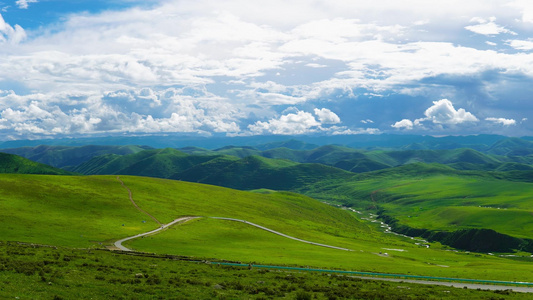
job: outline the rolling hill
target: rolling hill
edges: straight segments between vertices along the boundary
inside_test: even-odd
[[[150,148],[145,146],[134,146],[130,145],[124,146],[100,146],[92,145],[72,147],[73,146],[54,146],[41,145],[33,147],[27,147],[3,149],[0,151],[7,153],[15,154],[24,157],[28,159],[55,167],[68,169],[78,165],[89,160],[93,157],[108,154],[124,155],[138,152]]]
[[[174,226],[157,235],[131,241],[128,246],[140,251],[186,255],[200,259],[232,259],[246,262],[267,263],[374,271],[403,273],[407,271],[425,275],[516,280],[533,276],[531,268],[520,261],[485,255],[476,256],[442,250],[417,246],[412,241],[377,231],[357,218],[356,214],[326,205],[305,196],[287,192],[259,193],[245,192],[207,185],[144,177],[120,176],[126,187],[130,189],[137,205],[163,223],[167,223],[180,216],[202,216],[197,220]],[[0,235],[2,239],[69,247],[99,248],[111,244],[114,240],[158,228],[157,224],[132,205],[126,189],[115,176],[42,176],[10,174],[0,176],[0,192],[3,196],[0,214]],[[272,234],[239,222],[208,218],[214,216],[246,220],[289,235],[316,242],[348,248],[355,251],[346,251],[307,244]],[[490,274],[485,271],[491,267]]]
[[[35,162],[19,156],[11,154],[5,153],[0,153],[0,173],[8,173],[31,174],[47,174],[58,175],[73,174],[69,172],[43,164]]]

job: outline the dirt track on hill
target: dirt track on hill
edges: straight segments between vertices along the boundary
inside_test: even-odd
[[[244,220],[230,218],[218,217],[212,217],[210,218],[217,219],[233,221],[241,222],[258,228],[283,237],[301,242],[318,246],[330,248],[340,250],[348,251],[352,251],[354,250],[334,246],[323,244],[308,241],[293,237],[273,230]]]
[[[119,240],[114,243],[114,246],[120,250],[127,251],[134,251],[130,249],[123,246],[122,243],[129,240],[149,235],[154,234],[167,228],[168,227],[173,225],[177,223],[181,223],[194,219],[199,218],[201,217],[195,217],[190,216],[186,217],[181,217],[167,224],[164,224],[160,227],[154,230],[144,233],[139,234]]]
[[[120,178],[121,177],[117,176],[117,179],[126,190],[128,191],[129,195],[129,199],[136,209],[145,214],[151,218],[157,223],[161,226],[163,226],[163,224],[153,216],[139,207],[135,202],[133,199],[132,191],[130,190]]]

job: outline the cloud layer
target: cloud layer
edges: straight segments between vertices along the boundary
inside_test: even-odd
[[[483,1],[432,3],[421,1],[396,2],[318,1],[312,7],[305,1],[191,1],[156,1],[149,7],[131,5],[120,10],[65,15],[62,22],[27,31],[17,24],[7,24],[0,14],[0,134],[6,139],[129,133],[192,132],[203,134],[224,133],[230,135],[271,134],[347,134],[413,131],[429,134],[462,134],[467,127],[473,133],[491,133],[499,126],[499,133],[530,135],[533,131],[529,121],[515,122],[533,114],[530,102],[533,56],[532,50],[533,14],[526,1],[495,1],[493,6],[486,6]],[[41,5],[36,1],[17,1],[18,7],[30,10]]]

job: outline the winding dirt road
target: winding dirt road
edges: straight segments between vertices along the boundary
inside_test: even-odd
[[[241,222],[261,229],[275,234],[283,237],[298,241],[304,243],[310,244],[318,246],[330,248],[347,251],[352,251],[354,250],[334,246],[323,244],[308,241],[293,237],[273,230],[260,225],[255,224],[244,220],[230,218],[218,217],[211,217],[209,218],[216,219],[227,220]]]
[[[190,216],[186,217],[181,217],[167,224],[164,224],[160,227],[154,230],[144,233],[139,234],[119,240],[114,243],[114,246],[119,249],[125,251],[134,251],[130,249],[123,246],[122,243],[129,240],[149,235],[154,234],[167,228],[168,227],[173,225],[177,223],[181,223],[194,219],[199,218],[201,217],[193,217]]]

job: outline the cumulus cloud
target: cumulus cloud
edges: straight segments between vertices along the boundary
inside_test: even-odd
[[[148,133],[171,132],[193,132],[207,134],[214,132],[230,133],[239,132],[240,128],[237,122],[239,114],[238,109],[223,101],[206,101],[209,95],[196,98],[183,94],[187,91],[180,89],[170,89],[157,92],[150,89],[142,89],[131,91],[115,91],[104,96],[100,95],[75,95],[67,94],[41,95],[40,99],[36,95],[20,96],[13,93],[0,93],[0,132],[11,132],[20,138],[29,138],[66,135],[116,133],[121,132]],[[71,99],[70,105],[65,105],[64,98]],[[79,101],[71,100],[78,97]]]
[[[416,126],[422,127],[424,122],[437,125],[437,128],[442,128],[442,125],[455,125],[470,122],[478,122],[479,120],[471,113],[462,108],[456,110],[450,100],[446,99],[442,99],[437,101],[433,101],[433,105],[427,109],[424,113],[426,117],[413,120],[403,119],[391,125],[392,128],[411,130]]]
[[[25,31],[21,26],[17,25],[13,27],[7,23],[6,23],[1,14],[0,15],[0,44],[8,42],[9,43],[13,44],[17,44],[24,40],[27,36]]]
[[[17,0],[16,3],[17,6],[21,9],[27,9],[29,7],[29,3],[36,3],[39,1],[37,0]]]
[[[464,111],[466,110],[462,108],[456,110],[451,101],[447,99],[441,99],[433,102],[433,106],[429,107],[425,112],[426,118],[416,120],[419,122],[428,120],[436,124],[458,124],[466,122],[477,122],[478,120],[472,113]]]
[[[488,117],[490,118],[485,118],[486,121],[488,121],[500,124],[505,126],[516,125],[516,120],[512,119],[500,118]]]
[[[314,110],[315,114],[318,118],[322,124],[336,124],[341,122],[341,121],[337,114],[326,108],[322,108],[322,109],[315,108]]]
[[[411,120],[407,119],[403,119],[403,120],[397,122],[391,125],[391,127],[398,129],[404,129],[409,130],[413,129],[414,124],[413,123]]]
[[[292,113],[284,115],[277,119],[272,119],[266,122],[258,121],[255,123],[248,126],[248,128],[252,134],[269,134],[292,135],[304,134],[316,131],[321,124],[314,118],[312,114],[300,110],[298,113]]]

